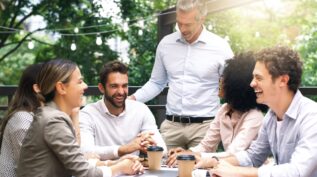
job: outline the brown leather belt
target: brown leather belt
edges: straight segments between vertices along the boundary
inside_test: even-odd
[[[214,119],[214,117],[196,117],[184,116],[172,115],[168,115],[167,114],[166,119],[174,122],[185,123],[201,123],[205,121]]]

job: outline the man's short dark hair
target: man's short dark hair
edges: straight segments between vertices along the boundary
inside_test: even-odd
[[[289,76],[289,80],[288,85],[289,89],[295,93],[299,87],[301,82],[302,70],[303,63],[302,62],[298,53],[288,47],[282,46],[275,46],[277,47],[267,48],[262,50],[257,53],[255,57],[257,62],[261,62],[264,63],[269,72],[272,76],[273,81],[278,77],[285,74]]]
[[[126,65],[119,61],[115,60],[116,61],[107,62],[109,63],[104,64],[99,73],[99,79],[101,84],[104,85],[107,83],[108,75],[111,73],[120,72],[118,73],[124,74],[128,74],[128,67]]]

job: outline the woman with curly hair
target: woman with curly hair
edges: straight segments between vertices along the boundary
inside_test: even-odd
[[[211,157],[215,156],[220,157],[225,157],[237,152],[247,149],[253,140],[256,138],[264,116],[262,112],[265,112],[268,108],[264,105],[260,105],[256,103],[256,96],[254,90],[249,86],[252,79],[252,72],[255,65],[255,60],[252,52],[248,52],[237,55],[233,59],[226,61],[225,70],[224,68],[223,76],[220,78],[219,95],[225,103],[220,108],[205,135],[202,141],[195,147],[188,149],[193,152],[199,160],[202,156],[205,160],[201,160],[197,165],[197,167],[204,167],[204,162],[208,163],[207,160],[213,160]],[[171,166],[175,164],[175,158],[177,153],[186,150],[178,148],[169,151],[170,156],[166,163]],[[217,148],[221,141],[224,148],[224,152],[216,152]]]

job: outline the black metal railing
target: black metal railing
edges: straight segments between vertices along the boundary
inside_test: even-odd
[[[146,103],[153,113],[156,119],[157,124],[160,125],[161,123],[165,118],[165,111],[166,97],[168,88],[165,88],[161,94],[159,95],[151,101],[147,103]],[[13,95],[17,88],[16,84],[13,86],[0,86],[0,100],[1,98],[2,106],[0,103],[0,111],[5,112],[8,108],[8,104],[12,98]],[[85,93],[86,96],[99,96],[103,95],[99,91],[97,86],[89,86]],[[134,93],[137,89],[141,87],[142,86],[129,86],[129,93]],[[0,120],[2,117],[0,113],[0,115]]]
[[[161,123],[165,118],[165,111],[166,97],[168,88],[165,88],[158,96],[151,101],[147,103],[146,103],[153,113],[159,126]],[[7,101],[1,101],[6,103],[3,104],[5,105],[0,105],[0,111],[4,111],[7,110],[9,101],[11,100],[14,93],[17,87],[18,86],[0,86],[0,99],[3,99]],[[300,89],[304,96],[317,96],[317,86],[313,86],[315,87],[301,87]],[[85,93],[86,96],[101,96],[101,94],[99,91],[97,86],[89,86]],[[129,86],[129,93],[134,93],[141,86]]]

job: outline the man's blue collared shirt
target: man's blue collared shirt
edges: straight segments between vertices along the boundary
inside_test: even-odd
[[[236,156],[241,166],[249,166],[260,167],[258,173],[258,177],[317,177],[317,104],[313,101],[303,96],[300,91],[297,91],[292,101],[283,118],[280,131],[279,138],[276,137],[277,118],[274,112],[271,110],[265,115],[264,121],[257,138],[251,145],[249,149],[236,154]],[[266,165],[261,166],[270,154],[272,153],[276,164],[272,166]]]
[[[143,102],[149,101],[160,93],[168,83],[169,89],[167,97],[166,113],[169,115],[184,115],[196,117],[210,117],[215,115],[220,105],[218,94],[218,86],[219,78],[222,73],[224,66],[226,60],[233,57],[233,53],[229,45],[225,40],[214,34],[208,31],[204,28],[198,39],[194,42],[190,44],[183,39],[180,32],[176,32],[164,37],[157,47],[155,63],[154,64],[150,80],[140,89],[134,94],[137,100]]]

